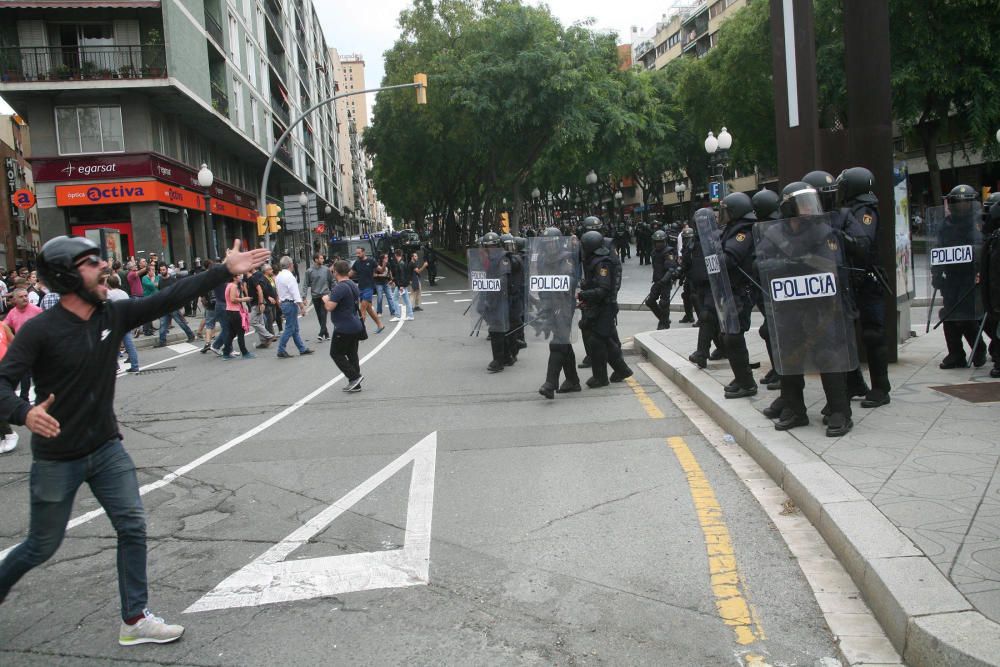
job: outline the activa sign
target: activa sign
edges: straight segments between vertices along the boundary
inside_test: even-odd
[[[772,279],[770,283],[771,298],[775,302],[779,302],[835,296],[837,292],[836,279],[831,272],[816,274]]]
[[[971,245],[964,245],[951,247],[935,248],[931,250],[930,262],[932,266],[969,263],[973,262],[973,250]]]
[[[140,197],[145,198],[145,190],[143,185],[131,186],[127,184],[116,184],[109,186],[93,186],[88,188],[86,192],[87,199],[95,203],[100,203],[104,200],[122,201],[131,197]]]
[[[566,275],[532,275],[529,279],[529,291],[534,292],[566,292],[570,291],[570,277]]]

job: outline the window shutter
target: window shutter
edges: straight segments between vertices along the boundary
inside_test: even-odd
[[[115,69],[120,72],[123,67],[131,67],[134,72],[141,70],[142,60],[139,24],[137,20],[114,20],[113,25],[113,38],[116,46],[115,63]],[[129,73],[129,76],[136,76],[136,73]]]
[[[50,58],[47,48],[47,35],[44,20],[19,20],[17,24],[19,45],[22,49],[21,53],[22,67],[25,79],[36,80],[40,73],[47,74],[50,69]]]

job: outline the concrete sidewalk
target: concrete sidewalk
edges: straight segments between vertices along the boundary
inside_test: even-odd
[[[911,665],[1000,665],[1000,413],[996,402],[972,403],[941,393],[931,387],[969,383],[997,384],[993,399],[1000,400],[1000,382],[988,378],[989,364],[981,369],[943,371],[937,367],[945,351],[941,331],[910,340],[899,349],[899,363],[891,365],[892,404],[870,411],[854,403],[855,430],[843,438],[826,438],[820,414],[824,401],[818,377],[806,378],[811,425],[781,433],[760,413],[778,394],[763,387],[754,399],[725,400],[722,389],[733,377],[727,361],[713,362],[703,371],[686,360],[696,345],[697,329],[675,323],[673,329],[636,335],[635,342],[642,353],[714,418],[770,473],[815,525],[851,575],[900,654]],[[755,312],[754,327],[747,336],[752,360],[761,362],[758,379],[771,367],[757,331],[762,319]]]

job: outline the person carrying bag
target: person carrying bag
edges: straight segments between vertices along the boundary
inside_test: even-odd
[[[343,390],[352,393],[360,392],[364,377],[361,373],[358,352],[359,341],[368,339],[366,328],[360,316],[360,292],[358,286],[349,278],[350,266],[345,260],[338,260],[333,266],[335,285],[328,295],[323,295],[323,302],[326,309],[330,313],[334,331],[331,341],[330,355],[334,362],[347,379],[347,383]]]

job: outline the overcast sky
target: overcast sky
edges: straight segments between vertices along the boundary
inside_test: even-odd
[[[366,64],[366,86],[374,87],[380,84],[384,73],[381,55],[392,46],[398,35],[397,19],[401,11],[412,4],[412,0],[368,0],[360,4],[314,0],[328,43],[342,54],[358,53],[364,56]],[[547,4],[564,24],[594,18],[596,30],[618,32],[620,44],[630,41],[630,28],[634,25],[643,30],[650,27],[675,4],[694,4],[694,0],[633,0],[622,5],[608,0],[548,0]],[[0,97],[0,113],[10,113],[10,109]],[[541,0],[527,0],[532,5],[544,4]],[[374,100],[370,97],[369,110]],[[363,7],[363,11],[357,11],[358,6]]]

